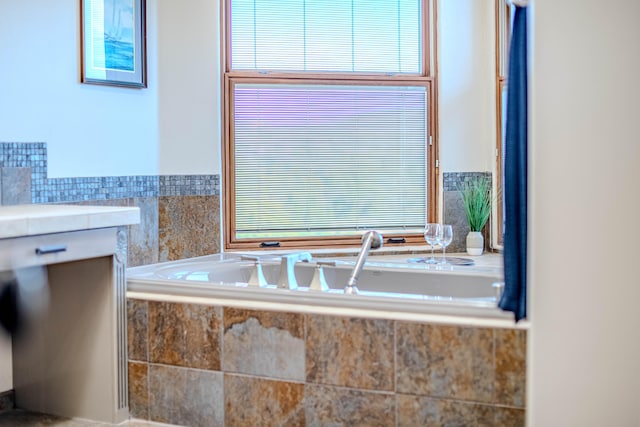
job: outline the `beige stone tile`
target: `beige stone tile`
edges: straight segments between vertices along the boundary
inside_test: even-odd
[[[252,310],[248,309],[229,307],[224,307],[224,327],[226,331],[237,324],[242,323],[251,318],[255,318],[264,328],[274,328],[284,330],[288,332],[295,338],[304,338],[304,318],[302,314],[273,311]]]
[[[366,389],[393,391],[394,386],[394,330],[392,321],[384,320],[351,318],[317,315],[307,315],[306,354],[306,382]]]
[[[127,299],[127,330],[128,352],[128,358],[131,360],[148,361],[148,302],[143,300]]]
[[[468,402],[430,398],[426,397],[397,394],[398,416],[397,427],[413,427],[417,426],[430,427],[438,427],[445,426],[449,427],[460,426],[495,427],[495,408],[492,406]]]
[[[453,226],[453,240],[447,248],[447,253],[462,252],[466,252],[466,237],[469,231],[469,227],[467,222],[465,208],[460,193],[457,191],[443,191],[443,200],[444,222]]]
[[[312,427],[318,426],[373,427],[384,427],[395,426],[395,399],[394,394],[317,385],[307,384],[305,388],[305,401],[306,425]]]
[[[484,402],[492,402],[494,398],[494,388],[495,376],[493,350],[493,330],[484,328],[421,324],[402,322],[398,322],[396,333],[396,390],[401,393]]]
[[[161,196],[158,200],[158,207],[159,211],[158,224],[159,235],[158,239],[159,251],[159,262],[176,260],[216,253],[220,253],[220,235],[219,196]]]
[[[304,315],[296,313],[270,312],[224,307],[224,324],[222,370],[228,372],[241,373],[288,380],[305,381]]]
[[[149,358],[151,362],[180,366],[212,370],[220,370],[222,316],[222,309],[218,307],[200,305],[149,301]]]
[[[522,330],[500,329],[495,329],[496,345],[495,351],[496,377],[496,397],[495,402],[499,404],[520,407],[525,407],[526,373],[526,331]]]
[[[501,407],[496,406],[495,409],[495,421],[493,425],[496,427],[525,427],[525,416],[526,414],[524,409]]]
[[[271,380],[254,377],[225,374],[224,379],[224,397],[225,401],[224,418],[224,427],[233,427],[258,426],[265,427],[274,426],[301,427],[305,425],[303,402],[304,394],[304,385],[299,383]]]
[[[127,226],[128,232],[128,255],[127,266],[130,267],[149,264],[158,262],[158,197],[146,197],[144,198],[129,198],[96,200],[92,200],[68,203],[71,204],[94,206],[137,207],[140,209],[140,223]]]
[[[129,226],[128,266],[130,267],[158,263],[158,197],[146,197],[144,198],[133,198],[129,199],[130,206],[140,207],[140,223],[138,224]]]
[[[132,417],[144,419],[149,419],[149,400],[148,377],[148,363],[130,362],[128,364],[128,378],[129,406],[130,416]]]
[[[223,392],[223,374],[218,372],[149,364],[149,393],[150,419],[159,422],[194,427],[207,427],[223,425],[224,415]]]
[[[32,192],[31,167],[0,167],[0,205],[14,205],[31,204],[32,200]]]

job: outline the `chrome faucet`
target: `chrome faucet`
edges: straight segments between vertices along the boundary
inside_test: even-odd
[[[266,287],[269,285],[264,275],[261,262],[260,257],[256,256],[242,255],[240,260],[247,260],[254,261],[254,267],[252,271],[251,275],[247,283],[251,286]]]
[[[316,261],[316,267],[311,282],[309,286],[309,290],[316,291],[328,291],[330,288],[326,281],[323,269],[324,266],[330,266],[334,267],[337,265],[336,261]]]
[[[305,262],[309,262],[313,259],[309,252],[297,252],[289,254],[282,255],[281,260],[280,272],[277,284],[277,288],[290,289],[298,289],[298,284],[296,278],[294,269],[296,262],[302,261]]]
[[[364,233],[362,239],[362,245],[353,270],[344,291],[345,294],[358,294],[357,284],[359,276],[366,261],[368,254],[371,249],[377,249],[383,246],[383,237],[379,232],[371,230]]]

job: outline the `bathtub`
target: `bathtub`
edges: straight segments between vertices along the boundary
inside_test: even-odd
[[[500,289],[493,285],[503,280],[501,267],[490,254],[475,259],[484,261],[492,258],[494,263],[478,262],[473,266],[430,265],[409,262],[411,255],[375,257],[370,256],[359,278],[357,295],[345,295],[343,291],[355,264],[354,257],[314,258],[309,262],[295,263],[295,276],[300,286],[296,289],[282,289],[272,285],[261,287],[249,285],[249,279],[255,268],[255,261],[243,259],[243,254],[225,253],[131,268],[127,270],[128,298],[207,304],[256,309],[327,314],[496,327],[515,327],[512,316],[496,307]],[[261,264],[267,283],[276,283],[280,269],[280,255],[260,254]],[[326,291],[312,290],[308,288],[317,269],[316,261],[334,262],[336,266],[323,266],[323,272],[330,289]]]

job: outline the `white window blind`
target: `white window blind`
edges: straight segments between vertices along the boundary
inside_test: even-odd
[[[420,73],[422,61],[422,19],[421,0],[231,0],[231,69],[236,70],[265,70],[407,73]]]
[[[426,143],[427,139],[428,95],[425,86],[408,86],[272,84],[240,84],[233,85],[233,155],[235,175],[235,238],[275,238],[308,236],[351,235],[361,230],[373,228],[385,232],[422,232],[426,214]]]

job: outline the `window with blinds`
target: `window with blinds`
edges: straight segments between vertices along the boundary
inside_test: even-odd
[[[235,70],[261,70],[364,72],[420,73],[422,55],[421,42],[421,0],[231,0],[231,68]]]
[[[431,80],[425,60],[428,56],[425,3],[420,0],[280,0],[227,0],[225,18],[226,53],[225,96],[225,244],[227,248],[256,247],[265,241],[278,242],[283,246],[358,244],[361,233],[373,228],[388,236],[416,236],[423,243],[422,231],[428,216],[435,212],[431,198],[434,187],[433,146],[429,144],[433,100]]]

